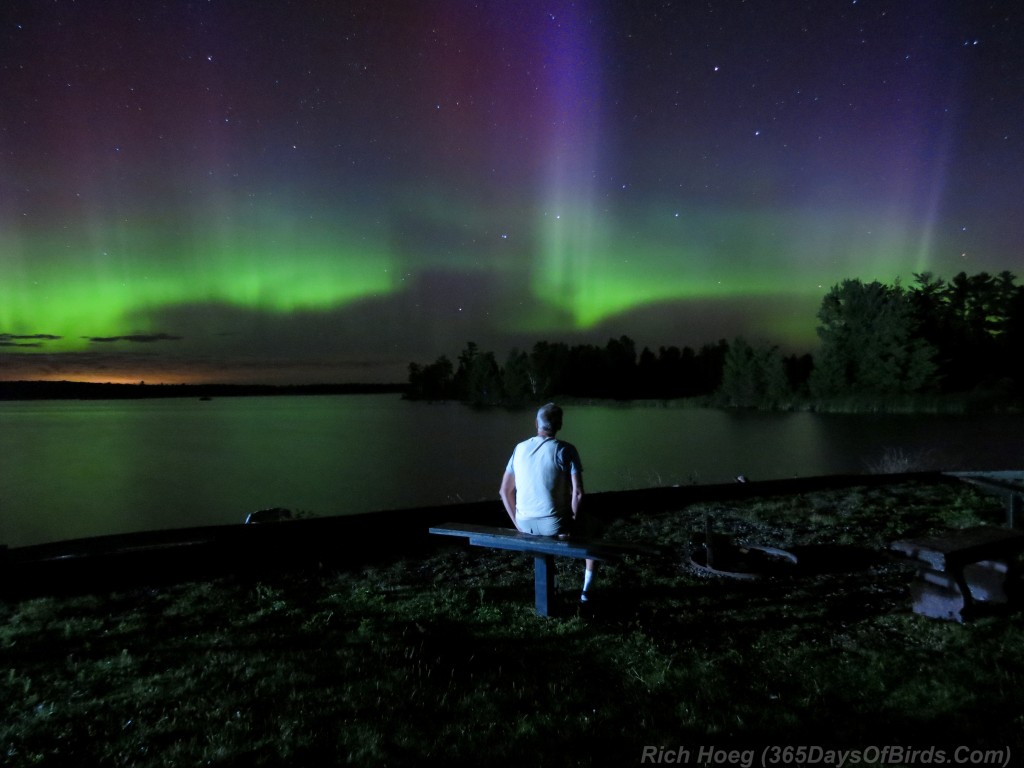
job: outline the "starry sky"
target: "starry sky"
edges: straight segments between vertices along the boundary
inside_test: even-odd
[[[642,346],[694,346],[740,335],[801,353],[815,350],[815,313],[829,287],[847,278],[911,284],[915,272],[1024,272],[1024,12],[1018,2],[837,0],[516,0],[273,0],[5,0],[0,8],[0,378],[101,381],[286,383],[404,381],[409,363],[456,356],[469,340],[499,356],[541,340],[599,344],[626,334]]]

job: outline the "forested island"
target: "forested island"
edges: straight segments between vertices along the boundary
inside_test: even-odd
[[[1024,391],[1024,287],[1016,285],[1014,275],[1005,271],[998,275],[961,273],[948,282],[928,273],[917,274],[911,287],[850,279],[835,286],[824,296],[817,316],[820,347],[815,355],[785,355],[770,341],[722,340],[698,348],[667,346],[639,350],[629,336],[610,339],[604,347],[538,341],[529,352],[514,348],[501,364],[495,354],[469,342],[454,362],[445,355],[430,364],[410,363],[407,397],[414,399],[453,399],[481,405],[513,405],[556,396],[629,400],[695,398],[716,406],[781,409],[796,408],[921,407],[988,408],[1019,407]]]

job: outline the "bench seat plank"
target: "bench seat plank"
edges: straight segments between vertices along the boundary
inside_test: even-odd
[[[452,536],[466,538],[470,545],[521,552],[534,555],[535,561],[535,603],[536,613],[541,616],[549,616],[554,575],[554,556],[560,556],[578,559],[615,560],[627,554],[658,554],[656,549],[628,543],[587,541],[574,538],[562,538],[534,535],[513,529],[458,523],[449,523],[428,529],[431,534]]]
[[[603,547],[597,543],[571,539],[562,539],[525,533],[514,530],[472,525],[450,524],[443,526],[429,529],[430,533],[468,538],[471,545],[530,553],[547,554],[580,559],[606,560],[616,556],[608,546]]]

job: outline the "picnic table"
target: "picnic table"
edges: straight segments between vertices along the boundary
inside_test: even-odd
[[[1024,532],[996,526],[981,526],[940,535],[895,541],[890,545],[891,549],[918,561],[917,577],[911,586],[913,609],[916,613],[936,618],[950,619],[961,622],[975,610],[978,602],[1007,603],[1006,586],[1013,562],[1024,549]]]

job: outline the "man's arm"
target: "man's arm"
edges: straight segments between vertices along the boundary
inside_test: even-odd
[[[582,472],[576,472],[571,474],[572,489],[571,494],[571,505],[573,520],[577,519],[584,492]]]
[[[499,493],[505,508],[517,530],[518,530],[518,525],[516,521],[516,494],[515,475],[511,473],[507,472],[503,475]]]

